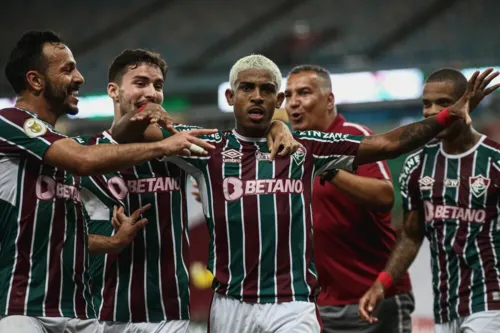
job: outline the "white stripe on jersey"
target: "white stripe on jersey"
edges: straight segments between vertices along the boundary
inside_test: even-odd
[[[294,267],[294,262],[292,254],[292,236],[293,214],[293,207],[292,203],[291,194],[287,194],[288,198],[289,212],[289,245],[288,243],[289,249],[290,274],[291,281],[290,285],[292,292],[292,301],[296,301],[295,294],[296,294],[294,286],[294,271],[293,273]],[[289,155],[289,165],[288,178],[291,179],[292,177],[293,157]]]
[[[17,205],[16,204],[17,196],[17,179],[19,171],[20,157],[5,157],[0,159],[0,200],[7,202],[13,206]]]
[[[29,291],[31,290],[32,275],[33,259],[33,253],[35,240],[35,236],[38,223],[38,219],[37,219],[39,207],[39,200],[37,200],[35,209],[34,213],[35,219],[34,217],[33,234],[31,245],[29,259],[29,266],[30,268],[28,272],[27,293],[26,291],[24,309],[25,309],[24,314],[25,316],[27,313],[29,295]],[[43,313],[45,316],[45,301],[42,306]],[[39,175],[43,167],[44,166],[40,166],[40,168]],[[48,270],[46,276],[47,278],[48,276]],[[49,247],[50,245],[50,240],[49,242]],[[50,258],[50,256],[47,257]]]
[[[257,291],[257,303],[261,302],[260,301],[260,297],[261,293],[260,286],[261,274],[262,258],[263,246],[261,229],[262,225],[261,220],[261,214],[258,214],[258,226],[259,252],[259,256],[258,254],[259,260],[258,270]],[[259,179],[259,160],[255,158],[255,171],[256,179]],[[260,200],[261,199],[257,198],[257,211],[260,212]],[[257,143],[254,143],[255,146],[258,152],[259,148],[259,147]]]

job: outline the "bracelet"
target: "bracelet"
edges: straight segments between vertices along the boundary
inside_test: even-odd
[[[454,120],[450,114],[449,111],[450,108],[446,108],[437,114],[436,119],[437,123],[443,127],[447,127],[451,125],[452,124]]]
[[[380,281],[384,288],[384,290],[387,290],[391,288],[393,284],[393,280],[390,274],[386,272],[381,272],[377,278],[376,281]]]
[[[147,104],[142,105],[138,110],[137,112],[139,113],[143,111],[149,103],[145,103]]]

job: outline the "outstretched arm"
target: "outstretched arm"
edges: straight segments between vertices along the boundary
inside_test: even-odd
[[[380,279],[377,280],[361,299],[359,303],[359,311],[362,318],[370,322],[376,322],[378,319],[372,316],[373,312],[379,303],[383,300],[387,285],[383,286],[385,282],[391,284],[390,280],[395,281],[399,280],[406,272],[417,255],[423,240],[424,234],[423,210],[419,209],[405,213],[405,219],[402,233],[395,246],[392,252],[383,274],[388,275],[389,281]]]
[[[477,70],[468,82],[466,91],[462,97],[452,106],[441,111],[437,116],[433,116],[421,121],[400,127],[384,134],[373,136],[368,136],[363,139],[359,147],[358,153],[354,161],[356,165],[364,164],[376,161],[395,158],[405,153],[410,152],[424,145],[440,133],[445,128],[451,125],[455,121],[464,121],[469,125],[471,120],[469,115],[484,97],[499,87],[499,84],[487,89],[487,85],[499,74],[491,68],[481,73]]]
[[[120,145],[116,144],[110,145],[103,145],[83,146],[68,138],[62,139],[55,142],[51,145],[45,154],[44,159],[46,163],[66,170],[81,176],[100,174],[117,171],[157,158],[165,156],[183,154],[188,151],[192,144],[195,144],[206,149],[212,149],[215,147],[195,136],[206,135],[215,133],[215,130],[194,130],[192,131],[187,131],[176,134],[169,138],[158,142],[150,143],[141,143]]]
[[[354,161],[355,165],[360,165],[383,160],[395,158],[405,153],[410,152],[424,145],[440,133],[448,123],[440,122],[436,115],[418,122],[403,126],[389,132],[379,135],[363,137],[358,152]],[[446,109],[441,112],[448,112]]]

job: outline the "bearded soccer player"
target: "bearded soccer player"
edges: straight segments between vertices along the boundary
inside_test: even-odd
[[[396,233],[391,225],[391,209],[394,198],[390,171],[386,162],[379,161],[362,165],[353,173],[342,170],[329,171],[326,176],[329,182],[322,182],[318,176],[315,180],[312,201],[312,209],[314,221],[314,253],[321,293],[317,297],[324,333],[361,331],[366,332],[396,333],[411,332],[411,314],[414,308],[414,302],[408,273],[403,277],[395,287],[388,291],[387,297],[380,309],[381,318],[375,326],[359,319],[357,302],[373,282],[386,263],[396,240]],[[293,68],[288,76],[285,94],[286,102],[285,107],[294,130],[315,130],[356,135],[373,135],[364,125],[347,122],[336,110],[329,71],[321,67],[312,65],[303,65]]]
[[[143,215],[148,219],[148,225],[135,239],[130,247],[126,247],[121,253],[110,253],[91,257],[91,272],[94,303],[98,310],[98,318],[103,322],[104,332],[188,332],[189,316],[188,234],[186,196],[186,172],[174,164],[155,159],[115,173],[82,178],[82,197],[89,219],[89,236],[102,240],[101,244],[105,247],[114,230],[110,220],[115,205],[123,206],[126,211],[131,212],[148,203],[152,208]],[[119,122],[122,117],[138,110],[149,115],[151,110],[160,111],[162,120],[167,120],[167,113],[159,106],[163,101],[163,89],[167,71],[167,65],[160,55],[146,50],[125,50],[111,64],[108,75],[108,93],[114,104],[115,122]],[[115,144],[109,130],[97,136],[76,138],[83,144]],[[273,135],[281,135],[283,127],[278,126]],[[162,137],[161,128],[155,127]]]
[[[294,132],[301,146],[292,156],[278,156],[271,161],[265,137],[275,110],[284,101],[284,93],[279,93],[282,75],[275,63],[260,55],[252,55],[238,60],[229,73],[231,88],[226,91],[227,102],[233,106],[236,125],[234,130],[202,137],[217,147],[206,156],[174,157],[173,161],[193,174],[198,184],[210,234],[209,262],[208,267],[215,277],[213,285],[214,291],[209,324],[211,332],[320,332],[320,325],[316,313],[315,300],[318,292],[317,275],[313,259],[311,202],[314,177],[330,169],[352,169],[354,166],[394,157],[423,145],[454,121],[470,120],[467,111],[467,100],[463,99],[451,108],[438,116],[399,128],[383,135],[365,137],[314,131]]]
[[[397,281],[408,268],[416,256],[425,235],[430,241],[432,275],[433,279],[435,332],[440,333],[480,332],[485,333],[500,332],[500,266],[498,262],[500,251],[500,187],[500,146],[464,123],[458,122],[441,132],[437,139],[407,158],[400,177],[401,191],[405,213],[404,229],[387,265],[379,279],[363,297],[360,303],[360,313],[367,321],[376,321],[373,311],[393,281]],[[425,84],[422,98],[424,117],[428,119],[450,107],[467,91],[471,91],[475,75],[468,83],[460,72],[452,69],[441,69],[430,75]],[[474,109],[484,96],[497,89],[499,85],[486,88],[497,74],[490,69],[479,76],[474,84],[477,88],[471,96],[470,109]]]
[[[23,332],[39,331],[63,332],[94,332],[99,328],[91,298],[88,267],[88,249],[94,250],[93,245],[87,242],[87,228],[84,220],[79,190],[81,180],[79,176],[111,172],[156,158],[179,153],[195,144],[210,150],[210,145],[187,133],[181,136],[177,135],[157,143],[84,147],[54,129],[55,122],[62,114],[77,114],[78,92],[84,80],[69,49],[57,35],[51,32],[31,31],[22,36],[11,53],[5,69],[6,76],[17,96],[15,107],[0,110],[0,200],[0,332]]]

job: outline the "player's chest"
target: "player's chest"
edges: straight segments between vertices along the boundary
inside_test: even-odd
[[[155,160],[115,173],[104,176],[100,181],[100,185],[117,200],[123,200],[131,195],[141,195],[180,192],[184,190],[185,184],[185,175],[184,171],[172,164]]]

